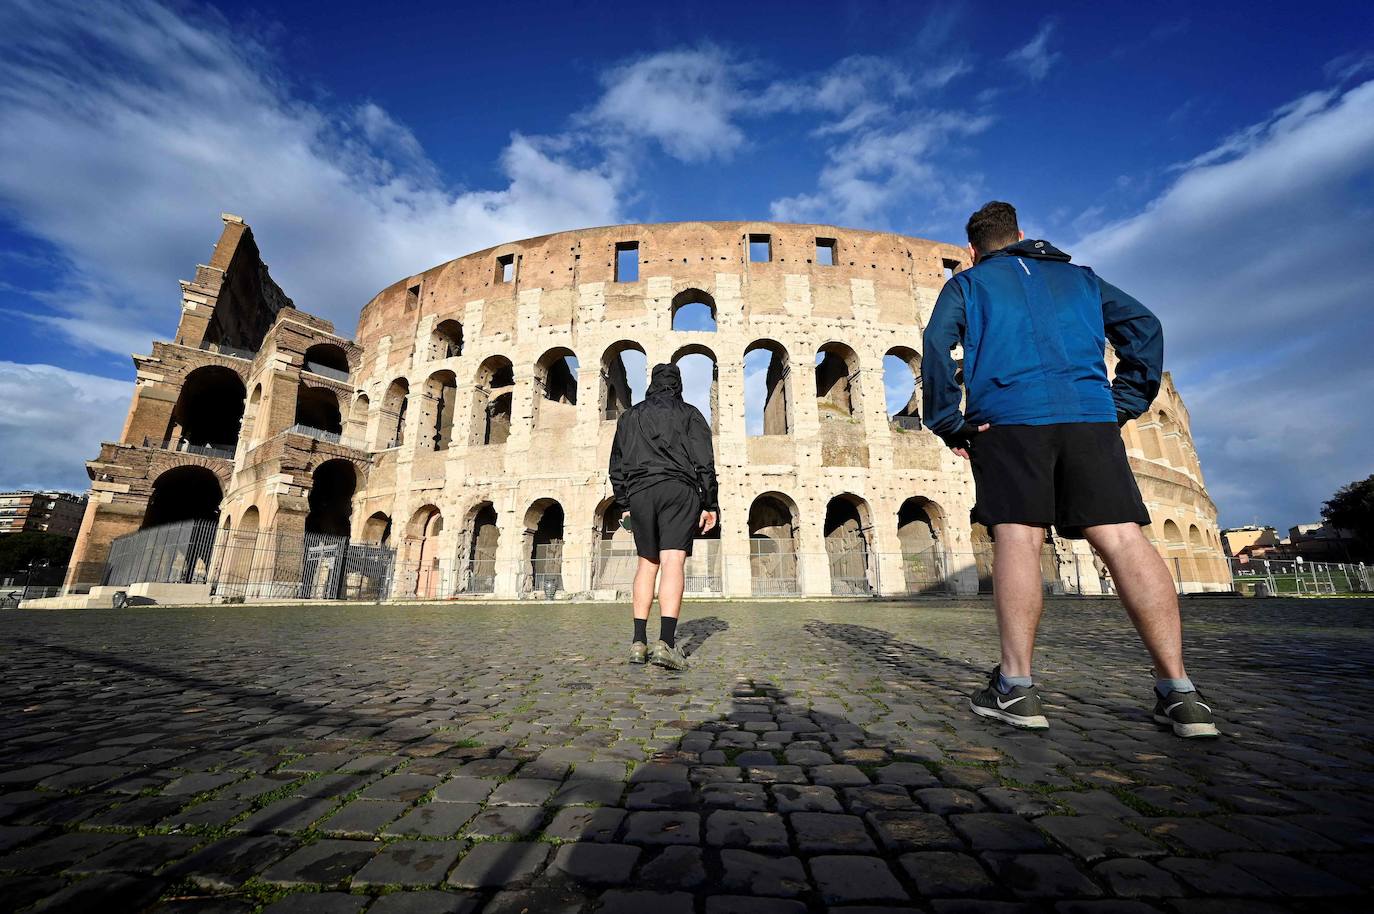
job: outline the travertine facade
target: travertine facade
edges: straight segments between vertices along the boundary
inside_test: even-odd
[[[212,261],[183,286],[183,313],[177,339],[135,359],[139,375],[123,437],[89,464],[93,484],[70,584],[96,584],[113,536],[190,516],[216,519],[226,543],[267,535],[342,534],[398,550],[392,597],[444,597],[457,593],[523,594],[551,579],[562,593],[611,595],[624,569],[606,469],[616,416],[637,386],[626,373],[697,354],[715,362],[710,407],[721,486],[721,531],[694,559],[699,586],[726,594],[921,591],[935,575],[971,591],[986,568],[973,556],[987,541],[970,527],[971,475],[914,417],[920,394],[891,418],[885,404],[884,364],[908,366],[919,377],[921,332],[947,272],[967,265],[963,248],[886,233],[775,223],[680,223],[587,229],[514,242],[468,255],[396,282],[363,307],[354,341],[338,336],[329,323],[297,311],[266,273],[247,225],[229,215]],[[1169,379],[1151,412],[1124,433],[1154,523],[1150,534],[1181,574],[1185,589],[1217,589],[1228,583],[1214,512],[1191,441],[1187,412]],[[1060,542],[1048,556],[1047,577],[1077,575],[1093,565],[1086,547]],[[294,573],[258,555],[244,575],[268,582]],[[763,388],[754,435],[746,431],[746,382]],[[691,312],[713,329],[674,329],[674,320]],[[745,379],[746,354],[769,363]]]

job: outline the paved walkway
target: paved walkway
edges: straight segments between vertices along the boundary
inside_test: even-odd
[[[1046,735],[1011,732],[969,715],[965,698],[996,657],[988,602],[689,604],[682,631],[695,665],[685,675],[623,664],[629,612],[608,606],[243,607],[0,614],[0,909],[109,912],[650,912],[654,914],[914,909],[935,912],[1366,911],[1374,879],[1374,725],[1362,681],[1374,667],[1374,600],[1190,600],[1186,605],[1192,674],[1219,710],[1223,740],[1184,744],[1152,725],[1148,663],[1115,603],[1065,600],[1048,606],[1039,673],[1053,725]]]

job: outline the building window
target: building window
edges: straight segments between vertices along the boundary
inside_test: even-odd
[[[959,261],[950,259],[942,259],[942,270],[944,279],[951,279],[955,273],[959,271],[960,265]]]
[[[418,307],[420,292],[420,286],[416,285],[408,288],[406,294],[406,310],[411,311]]]
[[[750,234],[748,238],[749,250],[749,261],[764,263],[771,261],[771,236],[767,234]]]
[[[636,282],[639,277],[639,243],[634,241],[616,243],[615,281],[627,283]]]
[[[835,239],[831,238],[817,238],[815,244],[815,262],[817,265],[832,266],[836,263],[836,251],[837,243]]]
[[[497,258],[496,263],[496,281],[499,283],[512,283],[515,277],[515,254],[507,254]]]

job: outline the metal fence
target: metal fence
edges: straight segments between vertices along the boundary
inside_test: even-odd
[[[233,459],[235,451],[235,445],[229,444],[209,444],[197,445],[183,439],[156,439],[144,436],[143,446],[147,448],[154,448],[194,454],[225,459]]]
[[[1287,560],[1253,559],[1243,562],[1238,559],[1230,559],[1234,591],[1247,596],[1305,596],[1374,592],[1374,569],[1364,564],[1312,562],[1299,559]]]

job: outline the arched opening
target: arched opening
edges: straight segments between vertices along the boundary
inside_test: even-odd
[[[354,466],[349,460],[333,459],[321,463],[312,474],[311,489],[308,498],[309,510],[305,523],[305,532],[344,537],[350,536],[352,501],[357,482],[357,474]]]
[[[671,363],[679,367],[682,376],[684,400],[699,408],[714,434],[716,430],[715,419],[717,412],[718,390],[718,367],[714,353],[705,346],[693,344],[681,348],[672,356]]]
[[[823,531],[830,569],[832,595],[865,595],[871,593],[868,541],[871,524],[867,522],[868,506],[860,497],[846,493],[832,498],[827,505]]]
[[[602,590],[614,589],[621,593],[628,592],[633,579],[637,558],[632,533],[621,525],[621,519],[627,507],[612,498],[605,498],[597,507],[594,517],[594,526],[597,532],[596,555],[594,570],[593,589]]]
[[[994,546],[990,532],[986,526],[980,523],[973,523],[971,530],[971,544],[978,584],[978,593],[992,594],[993,584],[993,577],[992,573]]]
[[[502,444],[508,439],[512,420],[514,379],[512,362],[501,356],[492,356],[485,360],[479,368],[474,383],[473,425],[470,443],[475,445]]]
[[[373,545],[386,545],[390,543],[392,523],[390,516],[383,512],[375,512],[365,522],[362,533],[362,543]]]
[[[547,498],[536,501],[525,514],[525,533],[528,561],[525,591],[542,592],[551,584],[555,590],[563,590],[562,568],[564,537],[564,509],[556,500]]]
[[[457,388],[456,377],[452,371],[444,370],[433,373],[426,382],[420,422],[425,435],[423,445],[435,451],[442,451],[451,447]]]
[[[233,531],[228,540],[230,544],[229,555],[222,563],[223,574],[226,579],[221,582],[221,587],[230,594],[248,596],[248,585],[252,577],[260,522],[260,511],[254,504],[245,510],[239,522],[237,530]]]
[[[1184,535],[1176,522],[1168,518],[1164,523],[1162,531],[1167,552],[1167,559],[1172,576],[1179,585],[1196,579],[1192,564],[1187,552],[1187,544],[1184,539]]]
[[[367,435],[370,407],[370,400],[365,393],[359,392],[350,406],[346,432],[353,439],[358,442],[367,441]]]
[[[693,288],[682,291],[673,298],[671,304],[671,329],[678,331],[696,331],[713,332],[717,330],[717,315],[716,304],[712,296],[702,290]]]
[[[920,407],[922,395],[920,385],[921,370],[920,357],[914,350],[906,347],[894,347],[885,354],[883,364],[883,378],[887,413],[893,426],[900,429],[914,431],[921,427]]]
[[[499,535],[498,518],[495,508],[490,502],[483,502],[471,512],[467,559],[468,563],[467,576],[463,590],[470,593],[493,593],[495,589]]]
[[[431,358],[437,360],[462,356],[463,344],[463,328],[461,322],[450,319],[441,322],[435,326],[431,338]]]
[[[238,439],[245,408],[245,385],[237,373],[223,366],[207,365],[194,370],[186,376],[172,414],[167,439],[173,444],[178,443],[230,453],[215,456],[231,456]]]
[[[346,351],[339,345],[332,343],[317,343],[308,348],[304,354],[304,368],[308,371],[338,380],[348,380],[350,368]]]
[[[442,514],[438,508],[432,504],[423,506],[414,513],[407,527],[407,552],[415,563],[416,570],[412,595],[424,599],[431,599],[437,596],[440,590],[442,577],[439,558],[439,541],[444,525]]]
[[[815,379],[818,410],[822,421],[829,417],[850,417],[858,414],[860,407],[857,380],[859,365],[857,356],[851,348],[839,342],[831,342],[821,346],[816,355]]]
[[[247,405],[241,426],[248,430],[248,445],[252,446],[260,437],[262,389],[261,383],[255,385],[253,390],[247,401]]]
[[[1196,579],[1201,581],[1212,576],[1207,570],[1213,567],[1214,556],[1210,553],[1207,541],[1198,525],[1194,524],[1189,527],[1190,562],[1193,566]]]
[[[194,465],[174,467],[162,473],[153,483],[151,494],[140,529],[156,527],[188,520],[217,520],[223,493],[218,477],[206,467]]]
[[[752,436],[789,434],[793,428],[793,411],[790,392],[790,369],[786,349],[774,340],[764,339],[753,342],[746,348],[744,356],[744,387],[746,434]]]
[[[534,423],[536,427],[568,427],[575,423],[579,366],[577,358],[570,349],[559,347],[548,351],[537,361],[534,368],[535,400]]]
[[[298,387],[294,423],[298,425],[336,435],[342,433],[341,413],[337,396],[331,389],[316,387],[308,387],[303,384]]]
[[[940,509],[925,497],[915,496],[906,499],[899,508],[897,516],[897,535],[902,554],[905,588],[907,593],[924,593],[945,590],[944,560],[940,540]]]
[[[642,400],[647,386],[648,370],[646,353],[639,343],[623,340],[613,344],[604,351],[601,364],[600,401],[603,420],[615,420],[634,404]]]
[[[409,396],[409,385],[405,378],[398,378],[389,385],[383,401],[381,419],[379,425],[380,447],[385,448],[399,447],[405,443],[405,427]]]
[[[759,495],[751,504],[748,517],[750,548],[751,591],[756,595],[794,594],[799,592],[799,585],[796,541],[798,518],[795,502],[782,493],[771,492]]]

